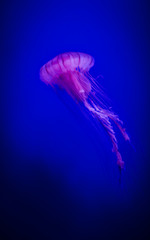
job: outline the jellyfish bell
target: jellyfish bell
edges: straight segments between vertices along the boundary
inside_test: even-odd
[[[85,75],[94,64],[94,58],[91,56],[87,54],[83,53],[77,53],[73,52],[71,53],[67,53],[61,54],[56,57],[44,65],[40,70],[40,76],[41,80],[50,85],[53,87],[57,85],[61,88],[66,90],[70,96],[71,95],[74,99],[83,99],[83,95],[87,96],[88,94],[91,90],[91,84],[89,80]]]
[[[65,90],[74,100],[78,102],[78,101],[82,102],[94,118],[98,119],[99,121],[105,129],[109,136],[111,140],[113,147],[112,151],[115,152],[117,159],[117,163],[120,169],[124,168],[124,163],[122,159],[121,155],[118,149],[118,144],[113,127],[111,122],[114,122],[120,130],[125,139],[126,140],[130,140],[128,135],[125,130],[122,126],[122,122],[119,118],[110,108],[105,105],[104,98],[105,94],[103,92],[98,81],[90,75],[89,71],[94,64],[94,58],[88,54],[77,52],[67,52],[69,53],[64,53],[57,56],[51,60],[41,67],[40,72],[40,78],[43,82],[52,87],[58,86],[60,88]]]

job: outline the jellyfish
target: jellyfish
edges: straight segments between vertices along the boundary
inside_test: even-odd
[[[105,95],[97,79],[97,78],[92,77],[89,71],[94,64],[94,58],[90,55],[84,53],[78,52],[68,52],[59,55],[54,58],[41,67],[40,72],[40,79],[45,83],[53,88],[58,87],[66,91],[77,103],[81,102],[92,116],[93,119],[97,119],[102,125],[106,131],[109,136],[112,143],[112,150],[116,155],[117,160],[117,164],[120,170],[124,168],[124,162],[118,148],[118,143],[112,123],[116,123],[115,124],[121,132],[125,140],[131,141],[124,127],[123,126],[123,122],[120,120],[118,115],[113,112],[111,107],[106,104],[104,100],[105,99]]]

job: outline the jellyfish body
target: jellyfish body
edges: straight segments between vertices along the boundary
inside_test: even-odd
[[[126,140],[130,140],[128,135],[123,127],[122,128],[123,122],[119,118],[104,102],[104,97],[105,95],[102,90],[98,81],[91,76],[89,72],[90,68],[94,65],[94,58],[88,54],[76,52],[70,52],[68,53],[64,53],[57,56],[51,60],[41,67],[40,72],[40,79],[48,85],[54,88],[56,85],[62,89],[66,90],[67,92],[75,101],[82,102],[94,118],[97,118],[103,126],[108,134],[111,140],[113,147],[112,151],[116,154],[117,159],[117,163],[120,169],[124,168],[124,163],[122,159],[121,155],[118,149],[118,144],[113,127],[111,122],[114,122],[120,130],[125,139]]]

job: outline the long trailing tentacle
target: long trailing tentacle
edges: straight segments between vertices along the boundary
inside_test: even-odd
[[[98,84],[95,79],[88,73],[86,73],[86,75],[90,81],[92,86],[94,90],[93,93],[90,94],[89,99],[86,99],[84,103],[86,108],[91,112],[91,114],[99,120],[107,132],[111,140],[113,147],[112,151],[116,154],[117,159],[117,163],[121,170],[122,169],[124,168],[124,161],[123,161],[120,153],[118,147],[118,141],[117,141],[113,127],[111,123],[111,121],[114,122],[121,132],[123,136],[125,139],[126,140],[130,141],[130,139],[127,133],[126,132],[125,128],[122,127],[123,123],[115,113],[105,104],[105,101],[103,101],[103,97],[105,97],[105,95],[103,91],[99,86],[99,82]],[[102,100],[96,95],[97,91],[99,95],[101,95]]]

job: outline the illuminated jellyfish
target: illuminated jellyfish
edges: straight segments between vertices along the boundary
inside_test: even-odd
[[[66,90],[69,95],[77,102],[82,102],[87,109],[91,113],[92,117],[98,119],[105,129],[109,136],[111,140],[113,146],[112,151],[116,154],[117,160],[117,164],[121,170],[124,166],[124,162],[118,149],[118,145],[114,130],[111,122],[114,122],[120,130],[125,140],[130,140],[128,135],[123,127],[123,122],[119,118],[104,102],[104,94],[97,80],[92,77],[89,72],[90,68],[94,65],[94,58],[88,54],[77,52],[67,52],[69,53],[64,53],[57,56],[51,60],[41,67],[40,72],[40,79],[48,85],[54,88],[56,85],[62,89]]]

